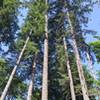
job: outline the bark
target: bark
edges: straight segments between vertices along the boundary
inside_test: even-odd
[[[31,80],[29,85],[28,92],[27,100],[31,100],[32,96],[33,87],[34,81],[34,73],[36,66],[36,58],[35,56],[34,62],[32,67],[32,71]]]
[[[75,38],[75,33],[72,25],[71,20],[69,16],[69,12],[67,12],[68,21],[71,29],[71,33],[73,37],[72,40],[72,42],[73,46],[72,44],[74,52],[76,60],[77,67],[79,75],[81,86],[84,100],[89,100],[88,92],[86,83],[83,70],[80,57],[79,54],[77,44]]]
[[[65,36],[63,39],[64,46],[66,57],[67,58],[66,61],[68,73],[70,83],[70,87],[71,95],[72,100],[76,100],[75,94],[73,81],[72,77],[71,68],[69,62],[67,50],[67,44],[65,40]]]
[[[29,40],[29,36],[28,36],[22,50],[21,51],[15,66],[14,67],[8,81],[2,93],[0,100],[4,100],[5,97],[10,86],[13,78],[15,74],[17,68],[19,64],[21,59],[26,47]],[[31,30],[30,34],[30,36],[32,32]]]
[[[42,100],[48,100],[48,17],[46,12],[45,17],[45,34],[44,47],[44,55],[43,68],[43,72],[42,85]],[[47,0],[45,0],[46,6],[47,4]]]
[[[88,62],[88,66],[90,71],[91,76],[96,80],[97,80],[96,77],[96,75],[94,71],[92,62],[90,58],[90,56],[88,52],[86,52]]]

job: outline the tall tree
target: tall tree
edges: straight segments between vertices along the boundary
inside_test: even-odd
[[[84,19],[84,14],[87,10],[88,7],[83,8],[85,7],[84,6],[81,1],[86,1],[84,0],[67,0],[73,3],[72,4],[69,8],[72,12],[73,13],[75,10],[75,14],[71,14],[70,12],[70,17],[74,15],[74,18],[72,18],[70,18],[72,23],[74,19],[75,18],[81,21],[74,21],[76,23],[72,24],[74,32],[75,32],[75,36],[76,46],[78,53],[73,48],[75,48],[75,46],[72,48],[72,38],[73,36],[70,31],[68,21],[65,13],[66,9],[64,9],[65,2],[62,2],[65,0],[49,0],[49,5],[50,9],[47,13],[47,5],[44,4],[45,0],[28,0],[28,2],[25,2],[28,9],[27,17],[26,17],[24,25],[22,27],[22,32],[18,34],[17,40],[15,41],[17,46],[12,45],[15,50],[11,50],[10,53],[13,51],[14,52],[13,56],[10,55],[11,60],[13,59],[15,63],[15,51],[17,55],[19,53],[20,53],[21,48],[25,42],[24,40],[28,37],[27,33],[32,27],[33,32],[31,36],[31,41],[29,41],[22,58],[20,64],[21,67],[18,67],[16,71],[17,76],[22,80],[20,81],[15,81],[15,77],[14,76],[14,80],[10,86],[11,90],[14,88],[14,91],[8,91],[7,95],[5,99],[25,99],[28,97],[30,98],[29,94],[31,95],[33,100],[41,100],[41,90],[42,90],[42,94],[43,100],[49,100],[47,99],[54,100],[62,100],[71,99],[75,100],[75,96],[71,96],[75,94],[77,100],[83,100],[79,76],[78,77],[77,64],[74,62],[77,60],[76,58],[84,57],[80,53],[86,50],[79,45],[85,43],[81,40],[84,39],[80,33],[82,32],[80,25],[81,24],[83,20],[80,18],[83,17]],[[32,70],[32,59],[36,51],[37,51],[35,47],[36,45],[38,46],[40,50],[40,54],[35,68],[36,69],[33,76],[34,78],[34,84],[33,81],[30,81],[29,88],[29,92],[25,89],[25,92],[22,87],[21,89],[22,84],[19,84],[23,82],[23,81],[27,83],[27,80],[32,80],[30,78]],[[88,89],[90,89],[94,86],[93,80],[85,67],[83,67],[84,72],[84,76],[86,79]],[[67,46],[67,50],[65,50],[64,45],[63,36],[66,36],[67,42],[65,40],[65,46]],[[0,71],[3,75],[7,73],[7,76],[9,76],[7,72],[1,68]],[[43,61],[42,60],[44,56],[43,77],[43,82],[42,79],[42,65]],[[70,70],[67,70],[66,63],[69,64]],[[49,30],[49,48],[48,45],[48,28]],[[46,21],[46,16],[44,19],[44,15],[46,14],[48,13],[47,19]],[[75,51],[77,55],[78,54],[78,57],[74,57]],[[32,86],[34,88],[34,92],[32,95]],[[18,87],[15,87],[16,84],[19,83]],[[66,60],[66,54],[67,53],[68,57]],[[94,100],[95,100],[95,96],[92,96]],[[68,34],[63,35],[65,34],[64,33],[70,33]],[[48,53],[48,48],[49,50],[49,56]],[[1,83],[2,79],[0,76],[1,82],[0,80]],[[67,26],[68,24],[68,29],[66,28]],[[45,28],[45,34],[41,34],[44,33]],[[10,63],[12,66],[12,61]],[[49,63],[48,60],[48,56],[49,58]],[[5,85],[1,85],[3,86],[2,89]],[[27,93],[28,92],[28,96],[26,95]],[[35,46],[32,44],[36,44]],[[50,66],[49,68],[48,70],[48,66]],[[44,92],[42,89],[44,88]],[[90,95],[90,99],[92,99],[91,97]],[[80,73],[83,74],[83,72]],[[67,4],[69,3],[68,1]],[[75,24],[76,26],[73,25]],[[43,84],[41,83],[44,82]],[[73,85],[74,82],[74,87]],[[71,92],[74,91],[73,93]]]
[[[43,76],[42,89],[42,100],[48,100],[48,18],[47,11],[46,9],[45,16],[45,34],[44,47],[44,55],[43,68]],[[47,0],[45,0],[45,5],[47,6],[48,3]]]
[[[68,73],[70,83],[70,87],[72,100],[76,100],[75,94],[73,81],[72,77],[71,70],[70,66],[69,61],[67,50],[67,44],[64,36],[63,40],[65,52],[66,56],[66,60]]]
[[[17,68],[19,64],[21,59],[26,47],[29,40],[29,35],[26,40],[25,45],[24,45],[22,50],[21,51],[15,66],[14,65],[14,69],[13,69],[8,81],[5,87],[0,99],[3,100],[4,100],[5,97],[10,86],[15,73]],[[32,31],[31,29],[30,34],[31,36]]]
[[[74,11],[70,11],[70,8],[68,8],[68,6],[67,6],[67,19],[70,27],[70,31],[72,36],[72,45],[74,50],[74,53],[76,58],[77,68],[79,73],[79,78],[80,78],[81,86],[82,87],[83,97],[84,97],[84,99],[89,100],[89,97],[88,96],[87,86],[85,81],[84,72],[83,72],[82,64],[81,64],[80,55],[79,55],[79,51],[78,51],[77,43],[75,39],[76,37],[75,37],[76,32],[75,32],[74,28],[75,29],[73,26],[74,26],[72,21],[71,16],[73,16],[73,14],[71,15],[71,13],[73,13]],[[72,12],[70,13],[70,12]],[[70,4],[69,4],[70,5]],[[70,11],[70,12],[69,11]],[[74,20],[75,21],[75,20]],[[76,23],[76,22],[75,22]]]
[[[72,37],[73,35],[72,41],[73,45],[72,43],[74,51],[74,52],[76,59],[77,66],[79,74],[79,76],[81,84],[83,94],[84,100],[89,100],[88,91],[87,90],[87,86],[85,80],[84,74],[81,62],[80,57],[78,50],[77,45],[75,38],[75,34],[73,26],[71,21],[69,12],[67,12],[68,21],[70,26]]]
[[[34,58],[32,69],[31,79],[30,82],[28,90],[28,93],[27,100],[31,100],[32,96],[33,89],[34,79],[34,74],[36,73],[34,73],[36,65],[36,59],[37,53]]]

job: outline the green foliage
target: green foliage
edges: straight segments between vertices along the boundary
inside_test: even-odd
[[[28,58],[30,55],[33,55],[37,53],[38,51],[39,53],[38,47],[39,46],[35,43],[31,41],[29,41],[26,48],[24,53],[23,58],[24,59]],[[25,43],[25,41],[21,39],[17,40],[17,41],[15,45],[15,48],[16,52],[20,52],[22,49]]]
[[[93,48],[92,49],[96,56],[98,62],[100,62],[100,41],[98,40],[94,42],[89,43],[91,44],[89,45]]]
[[[32,100],[40,100],[41,98],[41,93],[39,92],[42,92],[38,89],[34,89],[34,92],[32,96]]]
[[[29,11],[28,15],[25,21],[25,25],[23,26],[22,33],[24,33],[24,34],[28,32],[29,32],[30,28],[32,28],[33,32],[33,36],[41,36],[44,31],[44,25],[45,21],[44,20],[44,16],[46,12],[47,7],[46,6],[43,0],[35,0],[37,1],[33,1],[29,6],[28,5]]]
[[[14,42],[15,35],[15,31],[16,32],[18,28],[17,19],[18,12],[18,8],[20,4],[19,0],[2,0],[4,1],[0,0],[2,1],[2,6],[0,8],[0,43],[2,43],[9,44]]]
[[[0,7],[4,6],[3,5],[3,0],[0,0]]]
[[[18,9],[20,4],[18,0],[0,0],[0,34],[0,42],[3,41],[12,42],[10,41],[15,40],[15,44],[12,44],[12,48],[14,48],[10,53],[13,51],[19,54],[25,43],[25,39],[26,39],[30,30],[32,29],[32,35],[30,36],[30,40],[28,43],[23,56],[20,63],[21,68],[20,66],[18,69],[10,87],[8,94],[9,95],[16,98],[16,100],[22,100],[26,99],[27,89],[28,85],[24,83],[28,81],[32,71],[30,71],[32,68],[33,55],[35,55],[38,51],[39,53],[39,57],[37,57],[37,65],[36,67],[34,87],[33,91],[32,100],[41,100],[41,84],[42,70],[43,56],[43,44],[45,24],[45,15],[47,12],[49,16],[48,19],[48,25],[49,41],[49,81],[48,79],[49,85],[49,100],[64,100],[69,99],[71,98],[69,82],[69,78],[67,72],[66,58],[63,44],[62,37],[66,35],[68,43],[68,52],[70,65],[73,78],[75,93],[77,96],[77,100],[81,100],[79,99],[82,98],[82,94],[80,82],[77,68],[76,63],[76,61],[71,44],[68,40],[72,38],[70,34],[70,30],[66,16],[66,12],[67,11],[63,12],[64,7],[68,7],[72,10],[70,12],[70,16],[75,32],[77,33],[75,38],[77,42],[78,47],[82,52],[86,49],[82,50],[85,44],[85,41],[81,33],[83,32],[81,28],[81,24],[86,24],[88,21],[86,16],[85,18],[85,13],[90,13],[92,10],[90,6],[90,0],[89,1],[83,0],[72,0],[72,4],[67,3],[68,5],[66,6],[65,2],[62,1],[64,0],[58,0],[54,3],[53,0],[49,6],[49,10],[47,5],[45,5],[45,0],[30,0],[28,4],[24,4],[26,5],[28,9],[28,13],[24,23],[21,29],[21,32],[17,34],[18,36],[16,40],[14,38],[16,30],[16,25],[17,21],[16,17],[18,13]],[[0,59],[0,94],[7,81],[12,69],[9,65],[8,67],[6,60]],[[100,83],[99,80],[95,82],[89,73],[89,72],[84,66],[84,73],[88,88],[89,92],[91,93],[95,92],[95,89],[93,89],[94,84],[98,84],[99,87]],[[97,50],[98,50],[100,49],[99,46],[99,42],[98,44],[98,48],[96,44]],[[18,75],[18,74],[22,74],[23,78],[19,76]],[[83,5],[83,3],[88,4],[88,7],[87,5]],[[32,61],[31,61],[27,58],[31,58]],[[8,28],[4,31],[2,31],[6,28]],[[17,60],[15,59],[14,59],[15,62]],[[99,50],[98,52],[98,56],[99,54]],[[11,26],[14,25],[14,27]],[[14,57],[10,55],[13,58]],[[11,64],[13,64],[12,61]],[[10,31],[13,30],[15,31]]]
[[[23,92],[24,94],[27,90],[27,86],[28,88],[27,84],[25,84],[22,80],[15,76],[13,79],[12,83],[10,87],[10,91],[8,93],[9,95],[13,95],[12,94],[17,98],[18,97],[23,98]]]
[[[61,65],[59,65],[62,71],[62,69],[65,71],[66,67],[64,68],[61,67],[64,67],[66,64],[66,59],[65,61],[66,58],[64,50],[64,46],[59,44],[59,46],[58,44],[56,49],[57,51],[57,56],[58,54],[57,58],[59,62],[60,60],[59,64]]]
[[[7,74],[8,69],[6,61],[4,59],[0,58],[0,87],[3,87],[1,86],[5,87],[4,86],[5,83],[8,77],[7,78],[8,72]],[[2,88],[0,88],[0,92],[1,90]]]
[[[7,13],[10,14],[17,14],[15,12],[17,7],[19,6],[19,1],[17,0],[3,0],[3,4],[2,8],[0,10],[0,15],[6,15]],[[2,0],[1,0],[1,1],[2,1]]]
[[[0,58],[0,88],[1,86],[0,90],[0,94],[2,92],[7,82],[12,69],[12,67],[11,69],[9,65],[8,67],[7,61],[6,63],[5,59]],[[13,79],[13,81],[8,92],[8,95],[12,95],[16,96],[16,97],[20,95],[21,96],[23,92],[25,92],[27,85],[20,80],[22,79],[19,79],[19,78],[15,76]],[[17,86],[18,86],[18,87],[17,88]]]
[[[88,89],[89,89],[93,88],[93,84],[95,84],[95,80],[93,78],[90,74],[88,70],[87,71],[87,66],[84,66],[84,75],[86,79],[86,81],[88,84],[87,85]]]
[[[100,88],[100,69],[98,72],[98,81],[96,81],[96,83]]]

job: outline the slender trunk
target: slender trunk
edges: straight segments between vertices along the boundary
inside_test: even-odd
[[[93,69],[93,65],[91,60],[90,57],[89,53],[87,51],[86,53],[88,62],[88,66],[90,71],[91,76],[96,80],[96,75]]]
[[[84,100],[89,100],[88,92],[86,83],[83,70],[80,57],[79,54],[76,41],[75,39],[75,35],[73,27],[69,16],[69,11],[67,14],[69,24],[71,29],[71,33],[73,37],[72,40],[74,53],[75,55],[77,67],[79,75],[81,86]]]
[[[31,100],[32,96],[33,84],[33,80],[31,80],[29,85],[28,92],[27,100]]]
[[[66,62],[67,66],[68,74],[70,82],[70,84],[71,96],[72,100],[76,100],[75,94],[73,81],[71,71],[71,67],[70,67],[68,55],[67,50],[67,44],[65,40],[65,36],[63,39],[63,40],[65,52],[67,58]]]
[[[29,85],[28,92],[27,100],[31,100],[32,96],[33,87],[34,81],[34,73],[36,66],[36,58],[35,56],[34,62],[32,68],[31,80]]]
[[[46,12],[45,17],[45,34],[44,47],[44,55],[43,68],[43,73],[42,86],[42,100],[48,100],[48,17]],[[45,0],[46,4],[47,6],[47,0]]]
[[[29,36],[28,36],[24,45],[22,51],[21,51],[15,66],[14,67],[8,81],[5,87],[1,96],[0,100],[4,100],[5,97],[10,86],[15,73],[17,68],[19,64],[21,59],[26,47],[29,40]],[[30,32],[30,36],[31,34],[33,32]]]

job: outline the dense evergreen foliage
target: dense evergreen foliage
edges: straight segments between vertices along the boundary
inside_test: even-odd
[[[18,22],[17,24],[18,20],[17,18],[18,12],[18,8],[20,4],[19,0],[1,0],[0,3],[0,46],[3,42],[5,44],[9,44],[9,46],[13,43],[15,38],[16,38],[16,35],[15,34],[18,29]]]
[[[72,95],[70,82],[71,78],[72,78],[73,84],[75,95],[76,100],[85,100],[84,97],[83,88],[89,93],[85,94],[89,97],[87,100],[95,100],[100,94],[100,72],[98,71],[96,80],[91,74],[93,70],[89,68],[95,63],[94,56],[95,55],[98,62],[100,61],[100,44],[99,37],[95,37],[99,39],[98,40],[89,44],[87,44],[85,40],[84,35],[89,34],[93,35],[96,31],[92,30],[83,29],[83,25],[86,26],[88,22],[88,14],[92,13],[94,2],[91,2],[91,0],[49,0],[46,6],[46,0],[0,0],[0,56],[0,96],[3,92],[8,80],[11,75],[12,70],[17,66],[14,74],[6,94],[5,100],[26,100],[28,95],[32,93],[31,100],[40,100],[46,97],[42,93],[44,88],[48,93],[44,94],[49,98],[44,100],[73,100]],[[18,15],[20,15],[21,8],[28,9],[27,15],[22,26],[20,28],[18,25]],[[91,59],[88,63],[92,62],[91,66],[85,65],[83,63],[87,58],[87,53]],[[42,77],[46,75],[45,82],[48,88],[47,91],[43,84],[44,82]],[[63,38],[65,38],[67,49],[66,51]],[[82,88],[82,81],[87,86]],[[32,80],[33,82],[29,92],[29,88]],[[71,71],[72,77],[70,77],[69,74],[69,70]],[[79,77],[83,75],[84,76],[83,80]],[[70,69],[68,68],[68,64],[70,65]],[[47,73],[43,73],[45,69]],[[47,57],[48,60],[43,60]],[[19,63],[17,63],[20,57]],[[82,68],[78,68],[82,65]],[[19,55],[22,53],[21,57]],[[47,69],[44,68],[47,67]],[[83,69],[83,74],[82,72]]]

